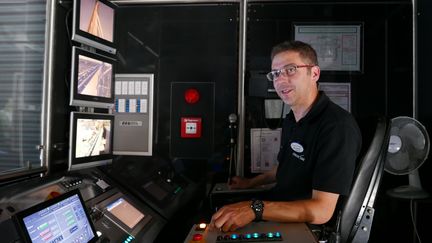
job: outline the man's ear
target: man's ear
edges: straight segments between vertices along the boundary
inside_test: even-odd
[[[320,75],[320,67],[318,66],[314,66],[311,68],[311,72],[312,78],[316,83],[319,79]]]

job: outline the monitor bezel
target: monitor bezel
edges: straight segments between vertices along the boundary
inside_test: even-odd
[[[77,194],[81,204],[84,209],[85,214],[90,226],[94,236],[88,243],[96,242],[99,238],[93,223],[91,219],[86,206],[78,188],[73,190],[69,191],[62,194],[49,200],[40,203],[30,207],[15,214],[13,217],[20,235],[25,242],[32,242],[27,230],[26,231],[26,226],[24,222],[24,218],[33,214],[43,209],[53,205],[59,202]]]
[[[95,113],[71,112],[70,119],[70,130],[69,153],[69,157],[68,170],[70,171],[110,164],[113,159],[113,143],[114,115],[111,114]],[[76,158],[75,154],[76,146],[75,142],[77,137],[77,123],[78,119],[94,119],[111,120],[110,129],[111,129],[110,136],[110,143],[109,147],[110,153],[106,154],[102,154],[94,156]]]
[[[80,43],[86,45],[105,51],[112,54],[116,53],[115,37],[114,32],[115,34],[115,25],[116,13],[118,6],[115,4],[106,0],[95,0],[104,4],[113,9],[113,38],[112,42],[84,31],[79,28],[80,16],[80,12],[81,0],[74,0],[73,13],[72,40]]]
[[[116,60],[106,56],[91,52],[85,50],[77,47],[73,47],[72,50],[71,75],[70,96],[70,105],[73,106],[91,107],[98,108],[105,108],[109,109],[113,107],[115,98],[114,95],[115,70],[116,66]],[[111,73],[111,92],[110,97],[95,96],[82,94],[78,94],[78,81],[79,59],[80,55],[100,61],[111,64],[112,68]]]

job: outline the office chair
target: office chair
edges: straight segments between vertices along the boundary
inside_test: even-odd
[[[374,213],[374,207],[375,199],[382,176],[389,139],[389,129],[388,120],[381,116],[377,121],[375,132],[368,148],[357,167],[352,187],[350,193],[342,205],[342,209],[339,213],[336,224],[336,228],[330,242],[352,243],[364,243],[368,241],[372,224]]]

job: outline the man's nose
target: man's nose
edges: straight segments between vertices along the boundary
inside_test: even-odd
[[[280,75],[274,79],[273,82],[274,86],[276,83],[284,82],[288,82],[288,78],[283,75]]]

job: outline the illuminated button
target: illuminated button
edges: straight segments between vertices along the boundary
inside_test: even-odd
[[[235,240],[239,238],[237,234],[232,234],[231,237],[232,240]]]
[[[198,102],[200,98],[200,95],[197,89],[191,88],[192,89],[187,89],[184,94],[184,98],[187,103],[190,104],[194,104]]]
[[[281,236],[280,232],[275,232],[274,235],[276,238],[280,238]]]
[[[274,236],[272,232],[268,232],[270,233],[267,233],[267,237],[269,238],[273,238]]]
[[[255,232],[255,233],[252,234],[252,237],[256,239],[259,238],[260,234]]]
[[[199,226],[200,229],[203,230],[208,226],[204,223],[200,223]]]
[[[253,236],[249,233],[248,233],[244,235],[244,238],[247,239],[251,239],[252,237]]]
[[[193,241],[199,241],[203,239],[203,238],[202,234],[194,234],[193,237]]]

